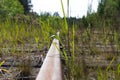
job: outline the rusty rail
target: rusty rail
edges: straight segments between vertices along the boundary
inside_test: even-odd
[[[36,80],[62,80],[62,72],[61,67],[60,56],[59,52],[60,54],[59,49],[59,40],[58,39],[54,39],[49,50],[43,63],[37,76]]]

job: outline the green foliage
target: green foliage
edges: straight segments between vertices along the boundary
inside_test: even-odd
[[[13,16],[18,13],[23,13],[23,9],[19,2],[16,0],[18,3],[20,7],[19,6],[18,12],[13,10],[10,11],[7,4],[11,2],[6,2],[6,5],[2,5],[3,1],[0,1],[1,5],[0,6],[0,14],[6,17],[14,16],[16,21],[11,22],[13,21],[6,20],[5,22],[1,22],[0,25],[0,45],[1,49],[5,47],[9,47],[13,48],[12,50],[12,54],[16,53],[15,52],[16,46],[23,44],[23,45],[27,43],[30,44],[38,44],[38,48],[40,49],[44,47],[45,46],[49,46],[50,45],[52,38],[50,37],[58,31],[60,31],[60,42],[63,46],[63,53],[61,52],[63,55],[65,60],[66,61],[64,66],[68,71],[64,72],[68,74],[67,79],[68,80],[72,80],[70,79],[78,80],[83,78],[83,76],[87,78],[86,74],[87,75],[88,75],[87,71],[89,72],[86,66],[86,64],[84,61],[87,59],[81,54],[89,55],[89,54],[94,57],[91,58],[95,58],[94,56],[100,54],[101,54],[100,49],[96,46],[99,45],[105,45],[109,44],[112,39],[108,36],[108,32],[112,31],[107,29],[115,29],[113,28],[103,28],[104,27],[111,27],[115,22],[117,26],[120,19],[116,20],[116,15],[118,16],[120,11],[118,11],[120,4],[118,4],[117,3],[119,0],[114,0],[114,2],[106,0],[100,0],[102,1],[99,5],[98,12],[96,13],[91,13],[85,17],[85,15],[82,19],[70,18],[66,18],[63,6],[62,0],[61,1],[61,5],[63,9],[64,19],[59,17],[57,13],[56,12],[53,16],[49,13],[43,13],[39,16],[35,14],[26,15],[20,14]],[[114,60],[113,55],[112,57],[111,55],[106,57],[111,60],[110,64],[108,65],[107,70],[102,71],[101,67],[97,72],[97,79],[100,80],[106,80],[108,77],[108,73],[106,72],[110,70],[110,67]],[[115,31],[113,38],[114,37],[113,43],[117,45],[119,45],[118,43],[120,43],[119,39],[119,32]],[[28,71],[24,73],[29,74],[29,68],[28,69],[26,65],[22,66],[22,70]],[[96,30],[96,26],[97,28],[99,27],[104,29],[100,30]],[[71,52],[71,56],[69,56],[69,51],[68,53],[69,47]],[[118,67],[118,74],[120,74],[119,65]],[[70,47],[66,46],[69,41]],[[34,25],[34,21],[36,24],[36,22],[40,25]],[[94,30],[91,29],[94,29],[98,33],[94,33]],[[9,10],[11,15],[9,15],[8,16]],[[11,0],[12,3],[15,0]],[[16,6],[11,7],[14,9],[15,7]],[[82,29],[81,27],[85,28],[86,29]],[[78,27],[80,27],[81,28],[79,30]],[[68,35],[68,30],[69,30],[69,34]],[[9,7],[11,6],[13,5],[9,5]],[[113,23],[113,19],[115,19],[114,21]],[[119,50],[119,46],[118,46],[118,50]],[[94,71],[97,69],[93,69]],[[84,65],[81,64],[83,63]],[[69,25],[69,29],[68,28]]]
[[[118,64],[117,69],[118,74],[120,75],[120,64]]]
[[[1,61],[3,62],[0,62],[0,68],[5,62],[6,61]]]
[[[20,4],[18,0],[0,0],[0,17],[3,18],[8,18],[15,15],[15,14],[19,14],[23,13],[23,8],[21,4]]]
[[[46,12],[40,14],[40,19],[43,21],[47,21],[47,19],[52,15],[50,13]]]
[[[98,11],[97,11],[100,17],[101,16],[104,14],[104,9],[106,0],[100,0],[98,7]]]
[[[85,28],[89,26],[90,24],[92,28],[101,28],[102,30],[103,27],[107,27],[118,30],[120,29],[119,25],[120,27],[120,17],[119,19],[120,15],[120,0],[99,0],[99,3],[97,13],[95,13],[91,12],[91,5],[89,5],[88,9],[88,13],[86,17],[84,16],[83,16],[81,21],[80,26]]]
[[[19,1],[23,7],[24,9],[24,14],[28,14],[30,12],[32,5],[31,4],[31,0],[19,0]]]

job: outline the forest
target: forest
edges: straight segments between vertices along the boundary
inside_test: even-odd
[[[89,7],[88,5],[87,16],[83,16],[82,18],[70,17],[66,17],[64,14],[64,18],[60,17],[58,12],[55,12],[52,16],[49,12],[45,12],[38,14],[32,10],[33,4],[32,6],[31,0],[0,0],[0,76],[0,80],[35,80],[35,77],[29,77],[32,76],[36,76],[35,72],[39,69],[37,69],[41,65],[34,65],[38,67],[37,68],[35,69],[28,65],[33,65],[32,62],[36,60],[38,52],[42,54],[41,55],[45,57],[46,53],[50,46],[52,40],[51,36],[56,34],[59,30],[60,33],[59,40],[62,47],[60,54],[61,56],[63,75],[63,80],[119,80],[120,78],[120,43],[120,0],[98,0],[99,2],[97,10],[97,12],[92,12],[92,8],[90,3]],[[12,63],[7,63],[7,61],[10,62],[14,62]],[[17,65],[17,68],[12,66]],[[61,8],[63,6],[62,2],[61,4]],[[64,8],[63,10],[63,15],[64,13]],[[41,56],[39,59],[40,59],[41,62]],[[2,69],[3,71],[2,73],[1,71]],[[25,78],[23,77],[27,77],[27,79]],[[41,63],[38,64],[42,64],[42,61]],[[16,62],[18,61],[19,63]]]

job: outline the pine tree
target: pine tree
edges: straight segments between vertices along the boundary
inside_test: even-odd
[[[18,1],[22,4],[20,5],[23,5],[24,10],[24,14],[28,14],[30,12],[32,5],[31,4],[31,0],[20,0]]]

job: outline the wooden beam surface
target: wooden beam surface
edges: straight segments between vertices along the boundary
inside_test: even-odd
[[[62,80],[62,75],[61,64],[60,59],[59,44],[59,40],[58,39],[54,39],[49,50],[43,63],[37,76],[36,80]]]

